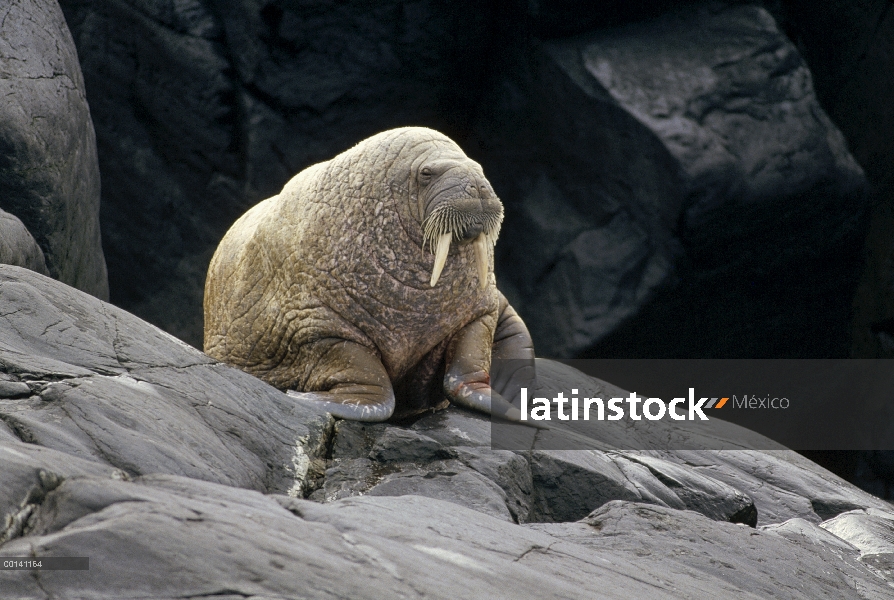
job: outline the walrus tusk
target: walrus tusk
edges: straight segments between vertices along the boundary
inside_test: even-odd
[[[452,237],[452,233],[450,231],[439,236],[438,239],[435,255],[435,260],[430,283],[431,287],[435,286],[439,278],[446,261]]]
[[[488,253],[486,237],[484,233],[482,233],[474,240],[474,244],[479,281],[479,288],[484,289],[487,281],[488,267]]]

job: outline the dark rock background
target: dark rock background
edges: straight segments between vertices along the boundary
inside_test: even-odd
[[[894,357],[894,227],[894,116],[890,101],[894,95],[894,4],[884,0],[849,2],[835,0],[821,5],[800,0],[794,0],[781,4],[778,12],[780,23],[797,46],[812,70],[818,98],[826,111],[847,138],[852,153],[864,169],[870,184],[871,226],[865,245],[866,261],[854,304],[853,355],[859,357]]]
[[[821,4],[798,0],[772,3],[772,9],[780,24],[796,45],[812,71],[817,96],[827,113],[845,135],[851,152],[863,168],[869,183],[870,224],[863,248],[864,261],[853,304],[851,356],[857,358],[894,358],[894,168],[894,111],[891,107],[894,90],[894,4],[885,0],[854,2],[835,0]],[[894,451],[869,453],[839,452],[807,452],[809,456],[876,494],[889,498],[894,497]]]
[[[102,216],[112,301],[198,347],[201,342],[201,294],[207,264],[219,238],[246,208],[277,191],[292,174],[385,128],[413,124],[442,129],[481,162],[507,207],[507,222],[497,250],[500,284],[528,323],[543,356],[760,357],[879,356],[865,339],[884,339],[884,211],[879,192],[888,137],[873,115],[885,118],[883,65],[890,26],[884,2],[822,6],[796,2],[535,2],[348,2],[313,4],[276,0],[215,1],[63,0],[61,4],[78,48],[94,121],[104,182]],[[867,231],[871,237],[868,262],[863,256]]]
[[[842,137],[823,112],[812,91],[810,73],[793,46],[762,7],[745,4],[699,3],[677,8],[650,19],[532,44],[524,63],[504,77],[478,116],[475,133],[496,189],[511,200],[499,249],[501,285],[512,284],[539,351],[544,355],[696,358],[846,356],[849,349],[850,306],[859,271],[865,179]]]
[[[27,227],[50,275],[103,298],[106,292],[95,212],[102,172],[102,238],[111,302],[200,347],[202,290],[207,263],[224,231],[248,207],[279,190],[291,175],[385,128],[411,124],[431,126],[452,136],[481,164],[508,208],[497,255],[498,282],[532,329],[539,355],[598,357],[886,357],[894,355],[894,208],[892,86],[894,12],[885,0],[817,4],[793,0],[754,2],[603,2],[495,0],[491,2],[305,2],[285,0],[60,0],[83,74],[83,83],[67,31],[55,6],[16,0],[7,10],[27,27],[4,27],[1,83],[40,111],[22,117],[8,104],[0,133],[0,208]],[[815,456],[881,494],[893,462],[884,454]],[[40,265],[34,247],[5,216],[0,228],[19,236],[2,249],[18,264]]]
[[[202,339],[201,299],[208,262],[224,232],[250,205],[279,191],[287,179],[308,165],[324,160],[381,130],[407,124],[426,124],[461,138],[484,88],[489,55],[496,9],[482,11],[478,2],[383,2],[309,3],[249,1],[149,2],[106,0],[61,3],[77,44],[90,100],[104,181],[102,210],[112,301],[200,348]]]

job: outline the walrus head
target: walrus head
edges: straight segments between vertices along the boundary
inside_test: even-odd
[[[462,160],[444,158],[425,162],[418,168],[416,176],[423,210],[423,249],[427,246],[436,254],[430,282],[432,288],[436,285],[446,261],[451,243],[474,245],[480,289],[486,286],[488,267],[488,250],[495,245],[503,218],[503,206],[481,171],[480,166],[469,159]]]

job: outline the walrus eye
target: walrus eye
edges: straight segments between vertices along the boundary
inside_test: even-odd
[[[421,184],[426,185],[431,182],[432,172],[428,166],[421,168],[419,176],[419,180]]]

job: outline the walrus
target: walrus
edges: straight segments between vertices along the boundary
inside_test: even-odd
[[[493,251],[503,218],[503,207],[479,164],[468,158],[450,138],[429,128],[410,127],[384,131],[329,160],[309,167],[294,176],[278,194],[249,209],[225,234],[210,263],[204,292],[204,348],[207,355],[251,373],[300,401],[315,403],[339,418],[373,422],[406,417],[453,403],[518,421],[519,411],[491,387],[491,359],[510,359],[516,371],[499,374],[503,383],[533,366],[534,348],[527,327],[496,286],[493,270]]]

